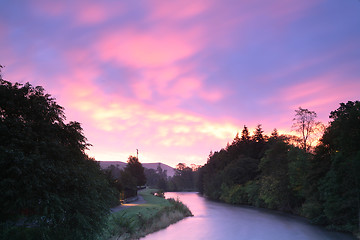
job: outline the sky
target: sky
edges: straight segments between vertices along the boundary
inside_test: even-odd
[[[211,151],[218,151],[227,145],[246,124],[252,133],[257,124],[261,124],[267,135],[276,127],[280,133],[291,133],[295,110],[301,107],[317,112],[319,122],[329,123],[329,113],[337,109],[341,102],[360,100],[360,0],[251,0],[180,0],[98,1],[0,0],[0,64],[5,66],[2,72],[3,78],[11,82],[30,83],[34,86],[43,86],[65,110],[67,121],[79,121],[91,146],[87,153],[99,161],[125,161],[139,149],[139,161],[144,162],[162,162],[174,167],[179,163],[203,165]]]

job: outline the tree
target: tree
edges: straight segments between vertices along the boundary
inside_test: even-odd
[[[238,131],[232,143],[232,145],[237,145],[241,140],[239,136],[239,132]]]
[[[261,124],[258,124],[254,132],[253,138],[252,138],[255,142],[260,143],[264,143],[265,140],[264,139],[263,132]]]
[[[0,65],[0,79],[2,80],[3,79],[2,76],[1,71],[2,73],[2,68],[4,68],[4,66],[2,65]]]
[[[276,128],[274,128],[272,133],[271,134],[271,138],[275,140],[278,139],[279,136],[278,131]]]
[[[252,141],[251,140],[250,156],[254,158],[259,159],[263,156],[265,150],[264,148],[266,143],[265,142],[265,137],[264,137],[262,128],[261,124],[258,124],[251,139]]]
[[[288,152],[287,156],[289,161],[288,164],[288,172],[290,187],[294,195],[294,199],[293,201],[297,206],[301,206],[305,200],[305,194],[307,186],[307,178],[309,171],[309,167],[311,159],[312,161],[313,155],[306,152],[302,149],[297,147],[291,146]]]
[[[317,118],[317,114],[313,111],[309,111],[308,109],[304,109],[300,107],[299,108],[299,109],[294,111],[296,112],[293,125],[293,127],[301,136],[301,141],[300,145],[305,151],[309,151],[311,146],[312,141],[313,142],[317,132],[321,129],[321,123],[314,120]]]
[[[137,179],[129,170],[125,168],[124,170],[121,170],[120,175],[120,182],[122,186],[123,191],[123,195],[124,199],[136,196],[137,194]]]
[[[176,170],[178,171],[182,171],[187,167],[185,163],[178,163],[176,166]]]
[[[196,179],[197,181],[196,171],[189,167],[184,163],[178,163],[176,167],[176,174],[172,177],[169,179],[170,187],[169,185],[170,190],[182,191],[187,190],[194,190],[197,186],[197,184]]]
[[[160,163],[158,163],[158,166],[156,172],[161,178],[167,179],[167,170],[163,170],[161,167]]]
[[[323,211],[330,224],[336,229],[350,231],[359,231],[360,227],[360,178],[359,174],[360,170],[360,101],[353,102],[349,101],[347,104],[341,103],[339,108],[331,113],[330,116],[333,120],[330,125],[326,130],[321,142],[320,148],[328,150],[320,153],[318,157],[326,158],[329,163],[329,169],[324,177],[319,180],[320,199],[323,204]]]
[[[244,127],[242,131],[241,140],[241,141],[246,142],[246,143],[250,141],[250,137],[248,129],[246,125],[244,125]]]
[[[247,157],[242,157],[240,156],[234,161],[227,165],[223,172],[223,183],[228,184],[226,185],[244,184],[250,180],[254,179],[258,174],[258,170],[259,160]]]
[[[31,231],[40,232],[43,239],[95,239],[103,228],[109,213],[110,207],[117,202],[118,192],[113,188],[95,160],[88,157],[84,152],[89,145],[86,138],[83,134],[80,123],[76,122],[65,123],[64,109],[40,86],[34,87],[30,83],[22,84],[9,82],[0,78],[0,203],[2,207],[0,211],[0,224],[14,227],[21,232],[21,226],[16,226],[20,219],[25,219],[26,224],[35,225]],[[13,235],[2,235],[7,231],[1,231],[0,238],[13,239]]]
[[[142,186],[146,184],[146,177],[144,172],[144,168],[140,162],[139,162],[138,158],[133,156],[129,156],[127,163],[128,163],[126,167],[125,166],[125,171],[128,171],[136,180],[136,185],[138,186]]]

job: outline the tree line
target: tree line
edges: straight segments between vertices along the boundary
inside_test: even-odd
[[[151,180],[153,175],[155,181],[146,183],[150,186],[160,189],[164,191],[196,191],[198,182],[198,168],[195,164],[191,164],[191,166],[188,166],[184,163],[179,163],[176,167],[174,176],[167,176],[165,171],[161,170],[160,164],[156,171],[152,169],[148,169],[145,171],[149,176],[149,180]]]
[[[143,168],[141,164],[136,157],[130,156],[127,165],[123,170],[117,166],[112,165],[105,169],[113,185],[122,193],[121,198],[125,199],[136,195],[136,191],[137,187],[145,185],[151,188],[159,189],[161,191],[196,191],[198,183],[198,166],[194,165],[188,166],[184,163],[177,164],[174,176],[168,176],[166,170],[163,170],[159,164],[156,170],[152,169]],[[137,162],[137,166],[134,166],[129,160],[135,158]],[[137,169],[136,171],[130,172],[130,168]],[[142,182],[138,182],[140,178]]]
[[[261,126],[259,124],[251,136],[248,129],[245,125],[241,135],[237,134],[232,143],[219,151],[211,152],[205,165],[198,170],[199,179],[198,184],[198,190],[211,199],[218,200],[234,204],[244,204],[259,207],[279,210],[307,217],[314,223],[320,224],[339,231],[359,232],[360,206],[359,194],[360,172],[360,101],[341,103],[338,109],[330,113],[331,122],[324,130],[317,147],[311,147],[312,137],[318,133],[321,125],[316,119],[316,113],[307,109],[298,108],[294,120],[294,127],[300,132],[300,137],[279,134],[275,128],[269,137],[264,134]]]

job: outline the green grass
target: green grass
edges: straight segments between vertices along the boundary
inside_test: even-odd
[[[139,192],[139,196],[140,195],[146,200],[148,204],[152,204],[164,206],[170,206],[170,204],[166,199],[155,196],[152,193],[156,192],[158,190],[154,189],[146,189],[141,192]]]
[[[156,189],[146,189],[141,192],[139,192],[139,195],[141,195],[147,203],[127,208],[119,212],[112,214],[115,215],[119,215],[124,216],[130,218],[134,218],[135,216],[139,216],[139,214],[144,217],[147,218],[154,216],[158,211],[167,206],[171,206],[170,202],[168,200],[152,195],[153,192],[156,192]]]
[[[138,238],[147,234],[158,230],[167,227],[167,226],[184,218],[192,215],[189,209],[179,201],[175,200],[168,200],[153,195],[151,194],[157,190],[154,189],[147,189],[138,193],[145,199],[146,203],[124,209],[111,215],[108,224],[108,228],[104,237],[106,239],[129,239]]]

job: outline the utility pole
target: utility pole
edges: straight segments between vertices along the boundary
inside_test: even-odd
[[[138,158],[138,149],[136,149],[137,153],[137,160]]]

